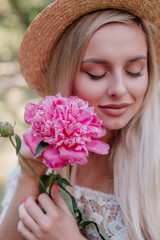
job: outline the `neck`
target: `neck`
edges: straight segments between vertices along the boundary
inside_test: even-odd
[[[110,148],[111,147],[114,141],[116,133],[116,131],[111,130],[107,130],[107,132],[105,136],[101,138],[101,140],[109,144]]]
[[[112,163],[107,157],[103,155],[99,155],[92,153],[91,152],[88,159],[88,163],[84,165],[78,165],[77,168],[77,172],[76,176],[75,183],[76,184],[80,186],[88,187],[92,189],[98,190],[103,192],[112,193],[113,193],[113,180]]]
[[[81,165],[73,166],[72,170],[73,170],[71,175],[72,183],[81,186],[88,187],[92,189],[97,190],[104,192],[113,194],[114,193],[113,188],[113,162],[110,160],[109,155],[103,155],[97,154],[90,152],[89,155],[88,159],[88,163],[84,165]],[[116,132],[111,131],[107,131],[107,134],[100,140],[104,141],[110,145],[111,148],[114,139],[115,133]]]

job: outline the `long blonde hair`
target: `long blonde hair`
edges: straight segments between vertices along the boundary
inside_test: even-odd
[[[151,25],[147,22],[140,19],[128,13],[117,10],[104,10],[91,13],[82,17],[70,26],[64,33],[57,44],[54,48],[49,74],[50,78],[51,94],[55,94],[58,92],[67,97],[73,94],[72,90],[76,75],[79,70],[86,45],[94,32],[104,25],[116,22],[127,24],[136,22],[142,30],[146,36],[148,47],[148,72],[149,78],[147,91],[141,108],[124,129],[116,131],[116,137],[110,155],[114,165],[114,186],[115,194],[122,210],[127,233],[127,240],[155,240],[159,239],[160,233],[160,170],[159,147],[159,119],[158,96],[158,70],[156,62],[156,58],[153,41],[151,35]]]

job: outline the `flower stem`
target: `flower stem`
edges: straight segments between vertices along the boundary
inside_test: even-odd
[[[52,173],[53,175],[50,176],[49,183],[49,195],[51,198],[51,193],[52,183],[54,182],[52,182],[54,175],[53,177],[54,174],[54,170],[52,170]]]
[[[68,164],[68,166],[66,168],[66,177],[67,181],[69,181],[70,175],[70,164]]]
[[[44,190],[45,194],[46,193],[46,189],[42,181],[37,174],[29,164],[21,153],[20,152],[18,153],[19,155],[28,167],[36,177]],[[16,146],[11,137],[9,137],[10,140],[14,148],[16,149]]]

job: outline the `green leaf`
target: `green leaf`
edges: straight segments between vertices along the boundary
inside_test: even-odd
[[[52,181],[55,183],[59,177],[60,176],[52,173],[48,174],[50,175],[51,178],[52,176]]]
[[[75,217],[73,205],[71,196],[68,191],[65,190],[62,186],[58,185],[58,188],[67,205],[68,205],[68,207],[74,217]]]
[[[81,223],[77,226],[81,227],[85,227],[90,224],[94,224],[99,234],[103,240],[110,240],[110,239],[101,227],[96,223],[92,221],[88,221]]]
[[[75,198],[62,186],[61,186],[64,190],[64,191],[68,192],[67,193],[70,197],[71,198],[74,211],[75,212],[79,211],[78,210],[77,204]]]
[[[72,200],[73,207],[75,212],[77,213],[78,209],[76,201],[74,197],[70,194],[70,196]]]
[[[38,145],[35,152],[35,158],[37,158],[45,149],[49,144],[42,141],[41,141]]]
[[[76,219],[78,225],[82,220],[82,215],[80,210],[78,209],[77,204],[75,199],[63,186],[58,184],[58,188],[62,187],[60,188],[64,191],[62,192],[60,191],[62,195],[62,196],[66,202],[71,212],[75,219]],[[67,197],[66,201],[65,198],[65,197]]]
[[[67,186],[72,187],[72,186],[67,180],[67,179],[61,177],[58,179],[58,183],[60,183],[60,185],[65,184]]]
[[[81,222],[82,220],[82,214],[80,210],[78,208],[76,212],[75,212],[77,223],[78,226]]]
[[[64,178],[63,178],[58,174],[51,173],[50,175],[54,177],[52,178],[54,182],[55,182],[59,185],[63,187],[63,183],[64,184],[67,186],[72,187],[72,185],[68,182],[70,181],[68,181]]]
[[[21,147],[21,141],[20,137],[16,134],[13,134],[14,138],[15,136],[16,146],[16,154],[18,155],[19,152]]]
[[[50,174],[49,185],[48,183],[49,187],[49,195],[51,198],[51,189],[53,185],[54,184],[56,179],[54,174],[52,174],[51,176]]]
[[[45,187],[46,190],[49,185],[50,175],[43,175],[42,174],[41,179]],[[42,186],[41,185],[40,183],[39,185],[39,189],[40,193],[44,193],[44,190]]]

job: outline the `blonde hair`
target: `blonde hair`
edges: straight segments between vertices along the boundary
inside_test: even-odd
[[[95,12],[82,17],[70,26],[64,33],[57,44],[54,48],[50,70],[50,78],[51,94],[55,94],[58,92],[67,97],[73,94],[73,86],[76,74],[80,69],[82,57],[86,46],[93,33],[101,27],[107,24],[119,22],[126,24],[130,24],[136,22],[142,30],[146,36],[148,47],[148,72],[149,78],[147,91],[141,108],[125,128],[117,131],[115,141],[111,150],[110,156],[113,161],[114,167],[114,188],[117,199],[121,207],[127,232],[128,240],[155,240],[159,239],[160,233],[159,221],[160,217],[160,171],[159,148],[159,120],[158,97],[158,73],[154,48],[151,36],[151,27],[149,23],[138,18],[128,13],[117,10],[105,10]]]

